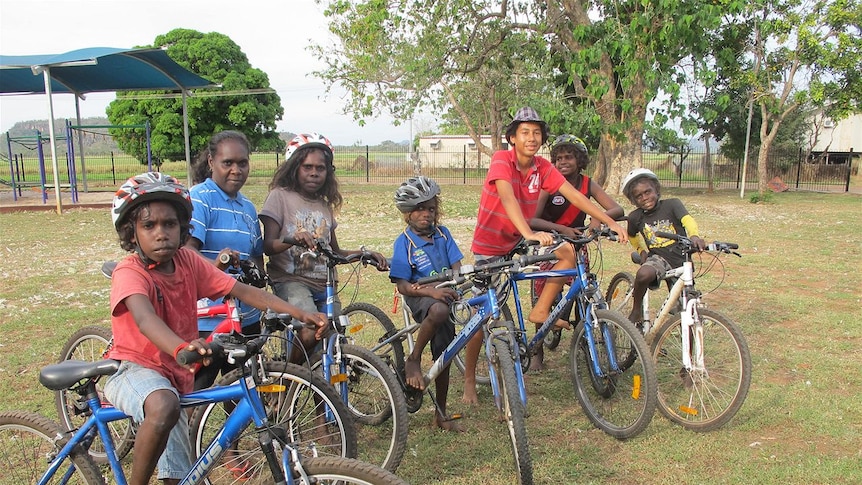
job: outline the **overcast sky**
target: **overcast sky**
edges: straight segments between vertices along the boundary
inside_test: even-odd
[[[253,66],[268,74],[271,87],[277,91],[285,111],[283,120],[278,123],[278,131],[303,132],[318,131],[338,145],[350,145],[356,142],[375,144],[385,140],[399,142],[410,138],[410,122],[394,126],[391,118],[383,117],[368,121],[362,128],[348,115],[342,115],[343,100],[336,94],[326,95],[321,82],[309,73],[324,67],[306,48],[310,39],[317,43],[326,43],[329,34],[321,8],[312,0],[258,0],[236,1],[211,0],[0,0],[0,55],[56,54],[87,47],[108,47],[127,48],[152,44],[156,36],[178,28],[225,34],[238,44]],[[45,95],[0,96],[0,132],[6,132],[18,121],[48,118],[48,104]],[[105,108],[115,97],[114,93],[91,93],[80,103],[82,117],[105,116]],[[58,94],[53,96],[55,118],[75,118],[74,97],[69,94]]]

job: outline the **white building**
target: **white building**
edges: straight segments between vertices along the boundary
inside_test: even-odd
[[[816,143],[812,149],[812,156],[822,157],[828,163],[845,163],[849,157],[851,153],[857,158],[862,150],[862,114],[855,114],[837,122],[828,119],[823,122]]]
[[[461,169],[466,168],[487,168],[491,157],[480,152],[472,138],[466,135],[430,135],[419,138],[418,154],[422,167],[435,168]],[[481,139],[483,144],[489,147],[491,146],[491,135],[482,135]],[[543,147],[538,154],[548,159],[549,155],[547,147]],[[510,149],[509,145],[503,136],[502,143],[503,149]]]

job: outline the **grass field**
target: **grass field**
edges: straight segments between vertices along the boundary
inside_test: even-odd
[[[576,402],[567,371],[569,333],[558,350],[546,357],[550,369],[528,376],[530,441],[536,483],[797,483],[846,484],[862,482],[862,311],[862,216],[862,196],[850,194],[776,193],[768,203],[755,204],[740,199],[737,192],[665,191],[664,197],[681,197],[697,220],[706,239],[738,242],[743,258],[725,258],[725,281],[705,297],[708,305],[737,321],[749,341],[754,369],[750,393],[738,416],[722,429],[704,435],[686,431],[658,415],[641,435],[622,443],[593,428]],[[38,368],[54,361],[66,338],[82,325],[108,324],[109,282],[98,273],[101,261],[122,257],[107,209],[3,214],[0,218],[0,249],[5,263],[0,268],[0,326],[5,334],[0,344],[0,410],[27,409],[55,417],[52,394],[37,383]],[[466,434],[440,433],[430,426],[434,410],[428,401],[411,419],[409,449],[398,473],[413,484],[513,484],[512,460],[505,426],[497,421],[488,389],[481,389],[479,406],[460,405],[461,379],[454,373],[450,411],[465,413]],[[344,185],[345,203],[339,218],[339,240],[345,249],[365,245],[388,254],[403,224],[391,201],[392,186]],[[444,187],[444,220],[468,254],[480,187]],[[392,287],[385,275],[364,270],[358,297],[391,311]],[[628,247],[607,244],[602,275],[606,282],[618,270],[632,270]],[[244,192],[260,205],[266,195],[265,185],[250,185]],[[702,291],[717,286],[703,284]]]

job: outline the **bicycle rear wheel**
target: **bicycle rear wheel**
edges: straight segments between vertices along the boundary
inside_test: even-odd
[[[43,416],[29,412],[18,411],[0,413],[0,462],[3,466],[2,483],[19,484],[36,484],[48,468],[46,457],[53,457],[60,451],[56,437],[62,433],[57,424]],[[74,465],[74,469],[65,466],[61,467],[49,483],[64,483],[74,485],[84,484],[89,485],[103,485],[104,481],[98,467],[89,454],[71,454],[66,464]],[[67,481],[63,481],[64,473],[70,471],[72,476],[66,477]]]
[[[65,360],[79,360],[89,362],[93,362],[104,359],[113,344],[113,336],[110,328],[102,326],[87,326],[78,330],[68,339],[60,353],[59,363]],[[76,406],[79,396],[75,393],[68,390],[55,391],[55,405],[60,421],[60,427],[69,430],[76,429],[83,425],[89,412],[80,410]],[[136,429],[131,418],[108,423],[115,446],[118,459],[123,459],[133,447]],[[107,456],[101,438],[97,437],[89,449],[89,454],[97,464],[108,464]],[[97,383],[96,387],[100,397],[104,401],[101,383]]]
[[[334,484],[343,485],[408,485],[406,482],[391,472],[368,463],[352,459],[333,457],[320,457],[316,458],[303,459],[302,467],[315,484],[324,485]],[[295,475],[295,479],[300,478]]]
[[[592,327],[600,373],[594,371],[586,333],[583,322],[577,326],[569,353],[573,386],[578,400],[590,421],[601,430],[619,439],[631,438],[647,427],[655,411],[656,403],[656,375],[652,356],[641,335],[630,322],[617,312],[608,310],[595,310],[595,321]],[[611,369],[607,344],[608,337],[618,364],[618,369]],[[626,368],[621,365],[629,356],[634,356]]]
[[[334,363],[331,368],[332,384],[339,393],[342,389],[342,383],[346,383],[347,391],[346,403],[348,409],[357,425],[356,429],[358,440],[362,445],[359,450],[358,458],[363,461],[375,464],[394,472],[400,464],[406,448],[409,416],[403,390],[395,375],[387,365],[368,349],[354,345],[344,344],[340,348],[344,366],[343,374],[338,364]],[[323,376],[322,361],[322,353],[317,353],[312,360],[312,370],[319,375]]]
[[[747,396],[751,379],[751,355],[745,339],[740,329],[727,317],[714,311],[699,309],[698,314],[703,327],[704,370],[684,369],[682,358],[681,333],[681,316],[675,317],[660,328],[654,341],[653,354],[655,358],[658,381],[658,395],[659,409],[666,417],[688,429],[700,432],[715,430],[728,422],[738,412]],[[695,345],[694,334],[691,345]]]
[[[274,445],[279,449],[279,441],[289,443],[297,448],[304,457],[311,457],[316,453],[322,456],[356,457],[356,437],[352,417],[333,389],[306,368],[290,363],[266,361],[263,366],[270,381],[268,386],[257,387],[267,411],[271,432],[275,433]],[[231,449],[226,451],[219,465],[211,471],[206,480],[210,484],[235,483],[238,477],[253,484],[257,480],[270,481],[271,473],[259,444],[257,431],[252,423],[241,435]],[[190,431],[193,453],[198,457],[221,431],[232,407],[228,402],[195,407],[191,420]],[[242,376],[241,369],[235,369],[222,377],[215,385],[231,385]]]

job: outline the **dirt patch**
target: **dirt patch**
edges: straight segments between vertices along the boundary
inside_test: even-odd
[[[22,212],[29,211],[57,211],[56,194],[50,189],[47,193],[47,200],[43,201],[41,190],[25,190],[16,198],[11,190],[0,190],[0,213]],[[71,192],[61,191],[61,201],[63,210],[103,208],[110,208],[114,192],[78,192],[78,202],[73,204]]]

